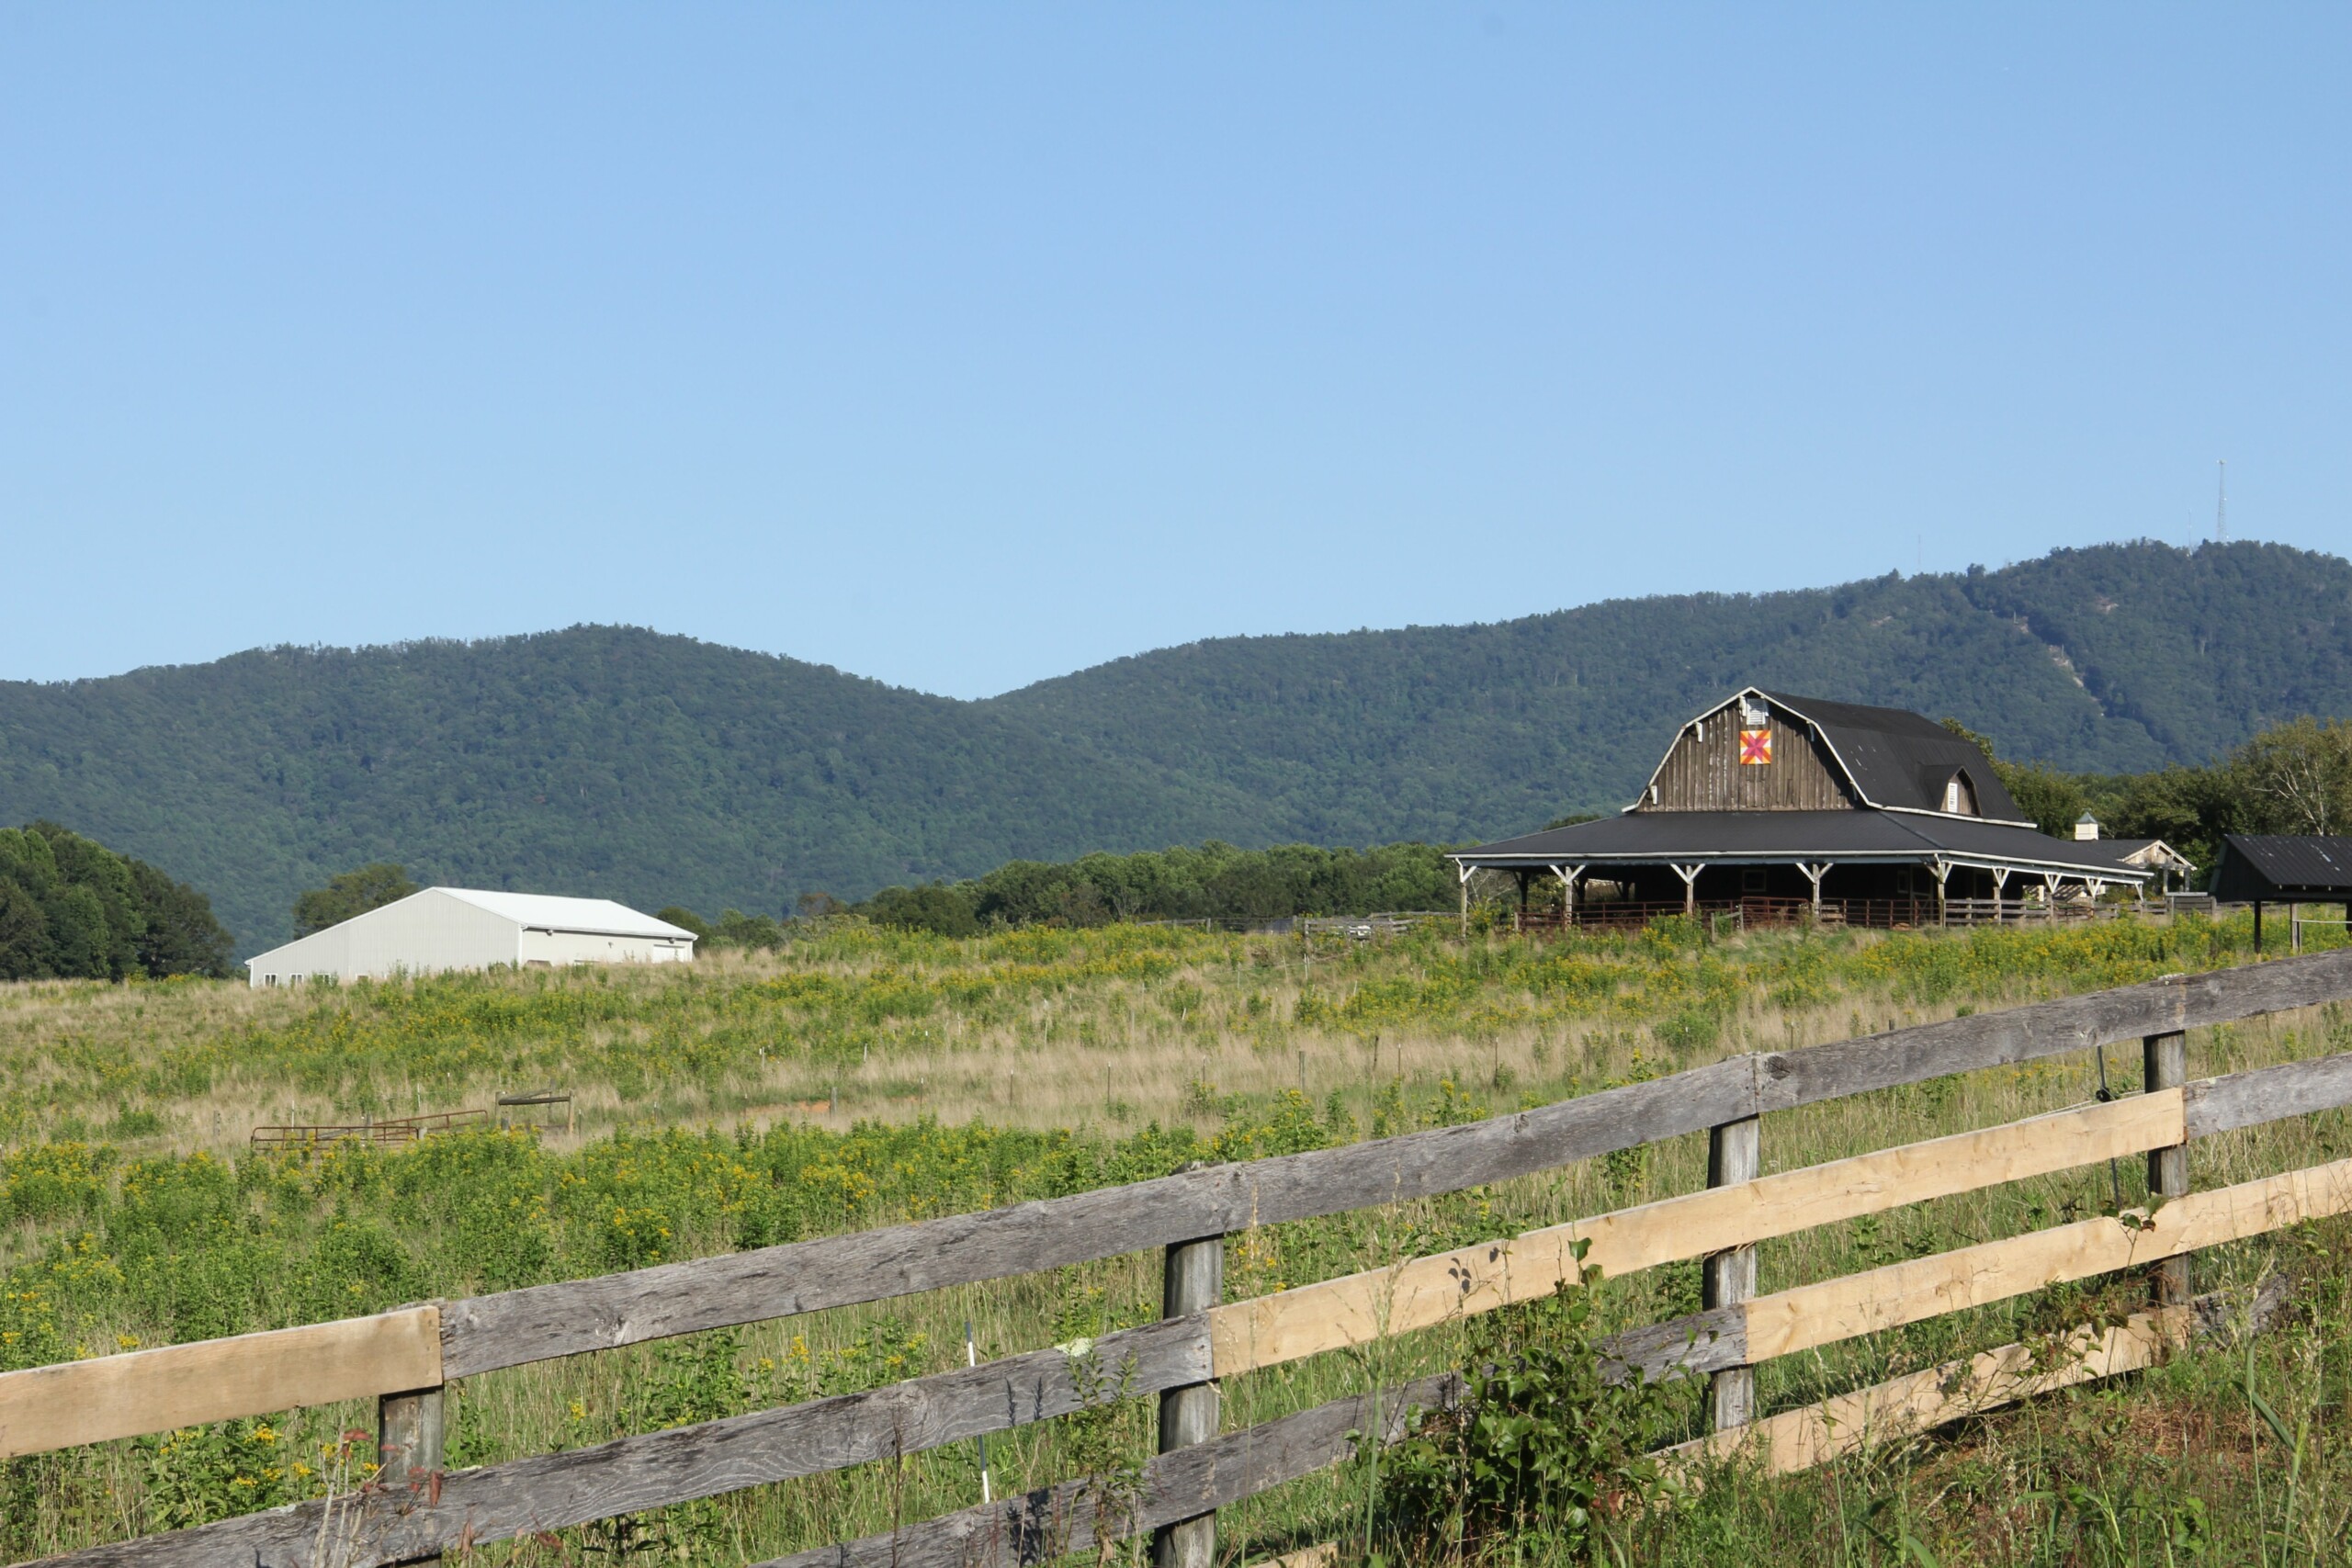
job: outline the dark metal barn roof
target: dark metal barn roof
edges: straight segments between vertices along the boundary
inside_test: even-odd
[[[1980,817],[2017,824],[2030,820],[2007,792],[1981,749],[1923,716],[1902,709],[1862,705],[1758,690],[1769,701],[1812,723],[1824,738],[1867,803],[1885,808],[1941,812],[1943,787],[1955,773],[1964,772],[1974,791]]]
[[[2342,902],[2352,898],[2352,837],[2312,835],[2252,835],[2226,834],[2216,863],[2212,890],[2216,897],[2225,901]]]

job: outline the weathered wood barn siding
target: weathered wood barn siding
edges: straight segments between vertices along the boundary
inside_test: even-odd
[[[1850,809],[1858,807],[1825,744],[1803,723],[1774,708],[1771,713],[1774,761],[1766,765],[1740,764],[1740,714],[1736,703],[1709,715],[1680,733],[1656,776],[1656,802],[1645,796],[1640,809],[1666,811],[1793,810]]]

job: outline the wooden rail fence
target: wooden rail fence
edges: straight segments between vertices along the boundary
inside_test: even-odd
[[[329,1323],[0,1374],[0,1458],[369,1394],[378,1396],[385,1477],[365,1492],[66,1554],[58,1563],[273,1565],[311,1562],[322,1538],[347,1565],[390,1563],[919,1451],[1074,1412],[1097,1384],[1062,1347],[1018,1354],[892,1385],[466,1471],[444,1472],[440,1392],[449,1381],[498,1368],[1080,1263],[1156,1246],[1168,1249],[1163,1320],[1099,1338],[1083,1352],[1127,1394],[1161,1394],[1161,1448],[1119,1517],[1079,1517],[1082,1478],[784,1561],[793,1564],[1022,1565],[1114,1533],[1154,1532],[1160,1568],[1203,1568],[1213,1558],[1216,1509],[1347,1457],[1354,1432],[1393,1432],[1407,1408],[1455,1398],[1459,1382],[1442,1376],[1217,1436],[1217,1381],[1545,1294],[1582,1262],[1613,1275],[1689,1258],[1706,1259],[1704,1311],[1619,1337],[1607,1347],[1612,1376],[1709,1375],[1716,1446],[1764,1440],[1781,1468],[1830,1453],[1875,1418],[1895,1427],[2143,1363],[2213,1314],[2188,1293],[2191,1252],[2352,1209],[2352,1159],[2190,1193],[2185,1149],[2193,1139],[2352,1103],[2352,1053],[2187,1081],[2185,1031],[2352,998],[2352,949],[2100,992],[1798,1050],[1759,1054],[1487,1121],[989,1211]],[[1222,1301],[1222,1238],[1251,1227],[1460,1190],[1702,1130],[1710,1135],[1709,1189],[1246,1301]],[[2057,1364],[2013,1347],[1800,1411],[1751,1419],[1756,1362],[2118,1269],[2157,1263],[2153,1311],[2103,1333],[2079,1335]],[[2132,1040],[2143,1042],[2143,1093],[1770,1176],[1759,1175],[1760,1118],[1810,1103]],[[2153,1214],[2106,1215],[1766,1295],[1754,1294],[1754,1245],[1805,1228],[2128,1155],[2148,1157]]]

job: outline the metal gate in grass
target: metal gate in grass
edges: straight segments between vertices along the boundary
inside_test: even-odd
[[[357,1397],[378,1397],[383,1474],[363,1492],[64,1554],[56,1563],[248,1567],[311,1562],[323,1538],[345,1564],[391,1563],[922,1451],[1069,1414],[1113,1380],[1123,1395],[1159,1394],[1160,1451],[1114,1510],[1082,1506],[1095,1483],[1085,1476],[779,1561],[795,1568],[1004,1568],[1151,1531],[1160,1568],[1205,1568],[1214,1559],[1216,1510],[1350,1458],[1364,1434],[1394,1435],[1408,1408],[1448,1401],[1459,1383],[1442,1375],[1221,1434],[1219,1381],[1544,1295],[1584,1266],[1612,1277],[1675,1261],[1703,1260],[1703,1310],[1608,1342],[1612,1375],[1705,1375],[1713,1432],[1687,1451],[1764,1444],[1770,1467],[1784,1470],[2009,1399],[2143,1365],[2199,1328],[2188,1261],[2194,1251],[2352,1210],[2352,1159],[2198,1193],[2188,1190],[2187,1145],[2201,1137],[2352,1103],[2352,1053],[2190,1081],[2184,1032],[2352,997],[2352,949],[2040,1003],[1799,1050],[1746,1055],[1690,1071],[1476,1122],[972,1213],[300,1327],[0,1374],[0,1458]],[[1164,1318],[1095,1340],[1089,1368],[1049,1348],[895,1384],[469,1470],[443,1468],[442,1391],[451,1381],[501,1368],[1091,1262],[1147,1248],[1165,1249]],[[1706,1190],[1238,1303],[1221,1301],[1223,1238],[1250,1228],[1464,1190],[1702,1130],[1711,1139]],[[1835,1099],[2133,1040],[2143,1042],[2143,1093],[1770,1176],[1758,1175],[1762,1117]],[[2146,1157],[2154,1213],[2100,1216],[1765,1295],[1756,1294],[1755,1244],[1838,1221],[2104,1160]],[[1752,1370],[1759,1362],[2127,1268],[2155,1264],[2149,1311],[2072,1336],[2056,1357],[2017,1346],[1757,1420]]]

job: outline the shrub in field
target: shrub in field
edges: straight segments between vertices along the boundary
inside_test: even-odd
[[[1615,1522],[1624,1520],[1665,1495],[1668,1481],[1650,1450],[1668,1416],[1660,1387],[1639,1378],[1620,1385],[1603,1381],[1591,1330],[1592,1292],[1564,1280],[1550,1298],[1501,1310],[1475,1321],[1464,1393],[1454,1409],[1421,1415],[1406,1438],[1383,1461],[1387,1527],[1410,1561],[1580,1554]]]
[[[144,1496],[151,1529],[179,1529],[288,1503],[314,1495],[321,1456],[298,1453],[289,1436],[266,1418],[254,1417],[180,1429],[136,1440],[134,1447],[144,1466]]]
[[[90,1215],[106,1201],[109,1170],[116,1158],[113,1148],[68,1142],[33,1145],[0,1153],[0,1223],[27,1222],[44,1223]]]

